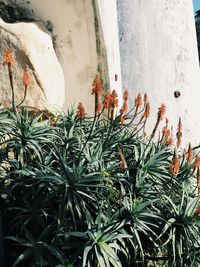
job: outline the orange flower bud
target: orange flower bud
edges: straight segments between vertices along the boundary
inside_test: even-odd
[[[77,113],[76,114],[79,119],[81,119],[85,118],[86,112],[85,114],[85,110],[82,103],[80,101],[77,108]]]
[[[7,48],[5,51],[2,64],[5,65],[5,64],[9,66],[11,68],[15,62],[15,61],[14,59],[10,48]]]
[[[27,87],[30,85],[30,77],[28,71],[24,71],[23,80],[22,78],[23,84],[26,88]]]
[[[103,103],[103,107],[106,109],[110,108],[111,102],[111,96],[109,92],[107,91],[104,97]]]
[[[173,138],[170,136],[166,141],[165,145],[166,143],[166,146],[170,146],[173,145]]]
[[[147,104],[149,102],[147,94],[145,92],[144,97],[144,103]]]
[[[158,111],[157,115],[158,113],[158,121],[162,120],[166,112],[166,107],[163,103],[159,108]]]
[[[124,100],[125,101],[129,100],[128,99],[129,94],[127,88],[124,92],[123,96]]]
[[[103,90],[102,87],[100,79],[98,75],[96,75],[92,85],[92,94],[95,94],[97,96],[101,96]]]
[[[142,115],[142,119],[146,120],[150,115],[150,106],[149,102],[147,102],[145,108],[144,114]]]
[[[137,110],[141,105],[142,107],[142,98],[140,94],[139,93],[135,99],[135,106]]]
[[[118,107],[118,98],[117,100],[118,95],[115,90],[113,90],[111,96],[113,109],[114,107]]]
[[[177,157],[177,155],[175,151],[174,152],[174,153],[171,164],[170,165],[170,173],[173,175],[178,175],[180,168],[180,156]]]

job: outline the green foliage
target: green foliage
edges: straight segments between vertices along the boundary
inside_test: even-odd
[[[198,267],[200,263],[200,233],[199,198],[196,192],[196,186],[195,173],[192,167],[194,160],[188,162],[182,152],[178,151],[180,158],[180,169],[177,176],[170,173],[173,150],[160,140],[154,142],[139,135],[137,129],[131,125],[127,116],[127,123],[120,124],[118,117],[112,121],[104,116],[97,116],[90,118],[79,119],[73,110],[65,114],[53,115],[48,119],[44,119],[44,113],[34,114],[26,109],[21,108],[14,111],[2,108],[0,112],[0,197],[5,259],[8,266],[87,267],[106,267],[149,266],[150,262],[157,266],[194,266]],[[56,123],[52,128],[52,119]],[[124,166],[119,163],[123,159]]]

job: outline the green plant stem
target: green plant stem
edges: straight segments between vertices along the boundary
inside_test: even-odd
[[[10,64],[8,64],[8,70],[10,83],[11,87],[12,101],[12,108],[14,113],[16,114],[15,101],[14,89],[13,80],[12,70]]]
[[[25,101],[27,94],[27,86],[25,86],[24,96],[23,99],[16,107],[19,107],[22,103],[23,105],[24,100]]]

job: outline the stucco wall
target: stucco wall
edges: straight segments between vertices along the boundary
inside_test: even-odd
[[[76,104],[81,100],[86,109],[87,113],[93,112],[94,105],[93,96],[91,96],[91,85],[96,73],[100,70],[105,73],[106,63],[106,59],[102,56],[101,45],[102,40],[97,40],[96,37],[101,38],[101,33],[96,34],[100,29],[96,29],[97,25],[97,20],[100,18],[94,18],[99,14],[95,14],[94,0],[57,0],[59,1],[51,0],[32,0],[28,1],[20,0],[16,3],[24,6],[30,10],[34,10],[32,14],[35,19],[51,22],[55,44],[55,48],[65,76],[66,91],[64,108],[65,110],[72,104],[78,105]],[[57,88],[58,93],[59,95],[59,88]]]
[[[133,105],[135,95],[139,92],[144,93],[148,93],[151,104],[152,113],[156,115],[158,106],[162,103],[165,103],[167,107],[167,115],[175,131],[179,116],[183,117],[182,118],[184,130],[183,135],[185,144],[190,140],[197,145],[200,140],[200,77],[197,49],[197,45],[193,12],[192,0],[153,0],[149,1],[145,0],[118,0],[119,24],[120,28],[119,31],[122,75],[123,86],[128,88],[131,92],[130,105]],[[175,99],[174,94],[176,90],[180,91],[180,97]],[[150,126],[154,125],[155,117],[151,116],[151,121]]]

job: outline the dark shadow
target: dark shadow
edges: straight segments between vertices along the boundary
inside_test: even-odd
[[[200,10],[198,10],[197,12],[196,10],[195,19],[196,28],[197,36],[198,49],[199,55],[199,62],[200,60]]]

